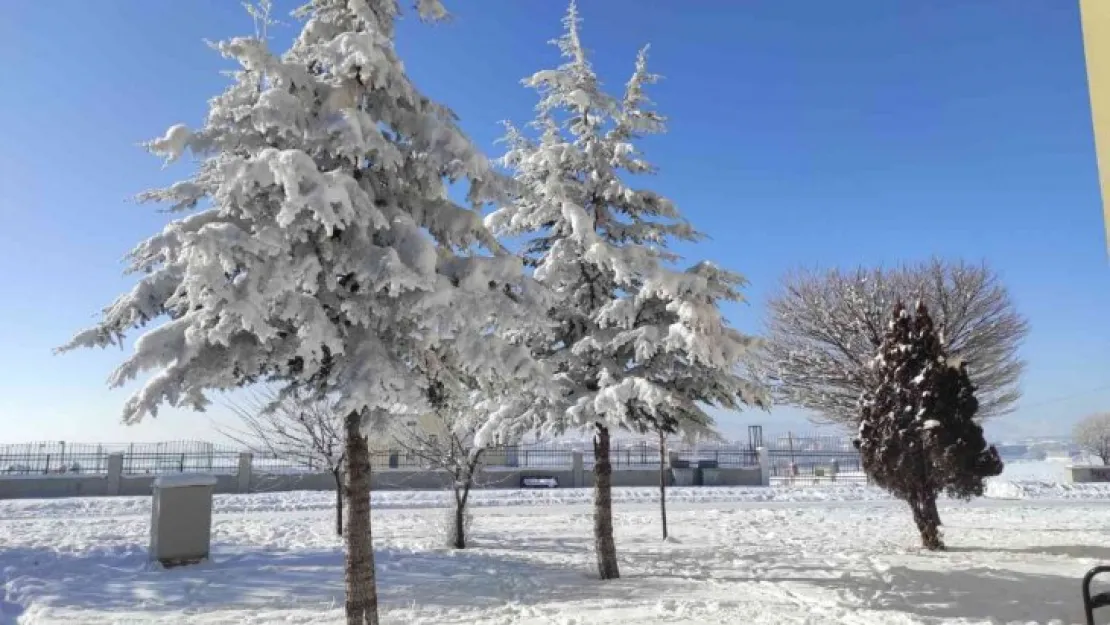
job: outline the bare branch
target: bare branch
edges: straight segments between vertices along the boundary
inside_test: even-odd
[[[1110,464],[1110,413],[1100,413],[1086,417],[1076,425],[1073,436],[1077,445],[1089,454],[1097,455],[1104,464]]]
[[[255,453],[270,456],[308,467],[314,467],[334,473],[342,470],[345,458],[345,447],[343,443],[342,420],[334,411],[330,401],[308,397],[298,393],[281,393],[269,386],[249,389],[245,399],[227,403],[242,425],[241,429],[221,428],[222,433]]]
[[[873,373],[866,366],[883,338],[890,310],[897,301],[923,301],[934,314],[940,338],[947,354],[966,363],[981,403],[979,420],[1012,412],[1021,393],[1019,384],[1024,365],[1017,352],[1028,331],[1028,322],[1017,312],[1003,283],[987,265],[935,259],[922,263],[889,268],[795,272],[786,277],[779,292],[770,299],[764,345],[753,358],[752,371],[772,392],[776,401],[814,411],[816,421],[854,426],[858,419],[858,400]]]

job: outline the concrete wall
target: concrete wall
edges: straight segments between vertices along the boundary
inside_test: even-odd
[[[326,473],[298,474],[252,474],[249,484],[249,492],[278,492],[296,490],[325,491],[334,490],[335,486],[333,475]]]
[[[483,470],[476,480],[476,488],[501,489],[519,488],[522,477],[555,477],[562,488],[591,488],[595,485],[593,473],[589,471],[578,473],[569,469],[558,469],[550,470],[539,468],[509,469],[498,468]],[[417,470],[386,469],[372,472],[372,488],[376,490],[441,490],[449,487],[451,481],[448,473]],[[335,486],[332,476],[326,473],[316,474],[265,474],[252,476],[250,492],[276,492],[298,490],[333,490]],[[758,468],[717,469],[716,481],[703,480],[705,486],[762,486],[762,475]],[[636,469],[632,470],[614,470],[612,475],[613,487],[651,487],[659,485],[659,474],[657,469]],[[668,485],[674,484],[668,470]]]
[[[109,494],[107,476],[52,475],[48,476],[5,476],[0,477],[0,499],[42,498],[104,496]]]
[[[710,478],[708,473],[703,474],[702,485],[707,486],[759,486],[763,485],[762,473],[758,466],[754,468],[721,468],[714,470],[717,476],[716,480]]]
[[[657,468],[655,469],[614,469],[612,473],[612,485],[615,487],[637,487],[658,486],[659,482],[659,472]],[[595,484],[594,474],[592,469],[585,472],[582,486],[592,488]]]
[[[519,488],[522,477],[556,477],[560,488],[572,488],[584,486],[581,475],[570,469],[564,469],[548,470],[540,468],[525,468],[509,470],[503,469],[485,470],[480,474],[478,482],[482,488],[499,489],[508,489]]]
[[[120,485],[119,492],[110,494],[125,496],[145,496],[152,494],[153,483],[157,476],[149,475],[138,475],[134,476],[124,475],[120,477]],[[222,494],[228,494],[240,492],[237,483],[238,478],[234,475],[218,475],[214,492]]]
[[[1110,466],[1068,466],[1071,482],[1076,483],[1105,482],[1110,482]]]

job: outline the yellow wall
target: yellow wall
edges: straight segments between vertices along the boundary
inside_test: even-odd
[[[402,445],[398,442],[406,439],[405,435],[412,423],[418,431],[424,434],[434,434],[443,438],[447,435],[443,421],[431,412],[420,416],[401,417],[393,425],[394,430],[383,432],[376,436],[370,436],[369,445],[372,452],[380,452],[396,450]]]
[[[1079,0],[1089,89],[1103,206],[1104,225],[1108,247],[1110,251],[1110,212],[1106,196],[1110,189],[1110,0]]]

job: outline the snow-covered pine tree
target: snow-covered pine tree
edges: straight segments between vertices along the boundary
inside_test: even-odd
[[[506,252],[484,226],[478,211],[455,204],[448,196],[446,181],[469,181],[469,201],[476,206],[494,197],[500,178],[457,126],[452,111],[429,100],[410,82],[394,49],[394,24],[400,9],[395,0],[312,0],[298,14],[307,21],[290,49],[280,56],[270,52],[262,37],[236,38],[214,46],[241,66],[227,90],[210,101],[207,117],[199,130],[176,125],[147,148],[173,162],[189,150],[201,161],[195,174],[164,189],[143,193],[140,200],[165,203],[178,218],[130,252],[130,271],[141,275],[136,285],[106,309],[98,325],[75,336],[63,349],[121,344],[126,332],[167,319],[136,340],[133,354],[111,375],[110,384],[118,387],[146,371],[157,372],[125,405],[123,420],[132,424],[164,405],[206,408],[209,393],[262,382],[331,399],[344,418],[347,460],[347,623],[357,625],[378,623],[370,522],[370,485],[367,425],[400,413],[426,410],[431,349],[449,350],[474,376],[525,381],[538,376],[529,351],[508,341],[514,325],[534,323],[534,290],[518,258]],[[420,16],[434,19],[445,14],[438,0],[418,0]]]
[[[501,234],[524,237],[526,261],[534,268],[534,277],[559,298],[548,315],[558,326],[554,333],[533,339],[533,355],[547,363],[563,390],[556,399],[501,407],[502,428],[556,433],[583,427],[594,434],[595,514],[594,533],[600,578],[620,577],[612,529],[610,442],[612,428],[646,431],[652,418],[672,431],[710,428],[712,421],[703,409],[706,402],[732,407],[748,398],[749,386],[736,373],[736,365],[752,341],[728,326],[715,305],[719,299],[736,299],[737,277],[703,264],[686,273],[668,268],[678,257],[665,248],[674,240],[695,241],[701,236],[683,219],[673,202],[650,190],[632,188],[625,177],[654,172],[633,144],[642,135],[664,131],[664,119],[650,108],[642,88],[658,79],[647,71],[645,48],[620,100],[604,93],[580,43],[578,13],[573,2],[564,21],[565,34],[555,42],[567,62],[555,69],[540,71],[523,82],[539,91],[538,117],[532,124],[540,136],[536,142],[510,126],[508,134],[509,149],[503,160],[519,182],[519,198],[487,217],[487,224]]]
[[[943,490],[951,496],[966,499],[983,494],[983,479],[1002,473],[1002,463],[994,447],[988,446],[981,427],[974,419],[978,405],[965,363],[950,361],[936,333],[925,305],[919,302],[913,315],[899,301],[872,367],[876,375],[876,387],[861,397],[861,418],[856,445],[860,450],[864,468],[873,481],[910,505],[924,548],[932,550],[944,549],[935,498]]]

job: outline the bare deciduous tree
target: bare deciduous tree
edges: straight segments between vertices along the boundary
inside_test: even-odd
[[[927,262],[888,268],[795,272],[784,279],[781,290],[769,300],[765,342],[752,363],[758,378],[771,389],[776,401],[814,411],[816,421],[854,427],[859,417],[857,402],[864,390],[873,386],[873,371],[866,366],[881,343],[891,310],[898,301],[922,301],[933,314],[945,352],[966,363],[980,400],[979,420],[1011,412],[1020,396],[1019,380],[1025,366],[1017,351],[1028,330],[1028,323],[1016,310],[1005,286],[987,265],[934,259]]]
[[[1100,413],[1086,417],[1076,424],[1073,435],[1076,444],[1087,453],[1097,455],[1104,464],[1110,464],[1110,413]]]
[[[451,480],[451,486],[454,496],[454,505],[448,529],[449,546],[456,549],[465,549],[467,545],[467,530],[469,516],[467,506],[471,489],[478,485],[484,454],[487,449],[485,441],[478,435],[484,420],[476,418],[463,398],[448,398],[443,384],[433,383],[431,390],[432,404],[435,408],[430,423],[426,420],[424,426],[398,431],[395,436],[396,445],[406,454],[419,460],[426,468],[445,472]]]
[[[345,449],[342,417],[334,411],[331,401],[312,398],[290,393],[283,394],[269,386],[249,390],[244,399],[227,402],[229,407],[242,423],[241,428],[220,428],[223,434],[243,445],[253,453],[267,455],[297,464],[309,469],[325,470],[333,476],[336,495],[336,533],[343,535]]]

